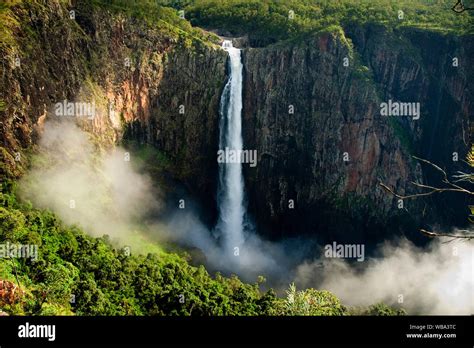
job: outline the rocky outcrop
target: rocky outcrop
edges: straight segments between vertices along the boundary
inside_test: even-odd
[[[461,61],[466,61],[468,56],[462,49],[460,44],[435,34],[423,41],[417,38],[415,33],[407,34],[402,38],[378,28],[355,28],[346,35],[342,32],[322,33],[301,42],[245,50],[244,142],[247,148],[257,150],[259,162],[256,168],[245,168],[249,207],[261,228],[272,237],[298,235],[305,233],[324,239],[354,240],[369,243],[396,233],[414,231],[424,214],[436,215],[439,211],[424,208],[426,201],[405,201],[404,209],[399,209],[398,200],[379,187],[381,181],[401,194],[415,193],[412,181],[422,182],[427,179],[427,172],[409,156],[413,154],[437,161],[441,158],[448,170],[455,170],[457,163],[449,162],[447,155],[456,149],[461,160],[467,151],[465,136],[468,115],[472,112],[472,91],[466,90],[467,80],[465,75],[458,75],[448,67],[442,68],[443,76],[432,76],[441,64],[427,57],[428,53],[420,53],[428,44],[445,47],[444,56],[458,53]],[[422,112],[421,121],[408,117],[385,117],[380,115],[380,102],[389,100],[420,103]],[[440,141],[438,147],[425,148],[429,139]]]

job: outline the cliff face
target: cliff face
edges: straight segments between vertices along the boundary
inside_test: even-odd
[[[2,69],[2,90],[0,98],[6,104],[0,119],[0,138],[2,142],[2,162],[11,167],[8,172],[12,173],[24,163],[26,156],[16,162],[13,157],[33,145],[46,120],[54,119],[55,103],[65,101],[95,103],[96,116],[92,119],[76,118],[83,128],[89,131],[100,146],[112,146],[126,139],[141,144],[152,144],[170,160],[170,170],[199,195],[210,198],[217,169],[215,155],[217,150],[218,110],[220,92],[226,78],[226,53],[215,45],[172,32],[173,28],[154,25],[80,1],[68,7],[64,2],[49,1],[44,4],[24,4],[12,8],[13,15],[20,22],[13,31],[14,45],[1,47],[3,56],[8,58]],[[70,18],[70,9],[75,10],[74,19]],[[21,62],[15,65],[16,57]]]
[[[456,38],[410,29],[392,32],[374,25],[348,27],[331,33],[314,34],[311,38],[264,47],[243,49],[244,89],[243,131],[245,148],[258,150],[258,165],[254,168],[244,166],[249,210],[262,232],[272,238],[308,234],[330,240],[370,242],[405,231],[415,231],[420,220],[456,223],[465,219],[467,201],[458,195],[444,195],[434,200],[410,200],[400,209],[397,199],[380,188],[381,181],[399,194],[416,193],[411,181],[439,184],[439,175],[411,158],[412,154],[431,160],[451,173],[461,169],[470,139],[468,119],[473,113],[472,69],[468,64],[474,46],[471,38]],[[96,118],[78,120],[102,145],[111,146],[124,140],[140,145],[149,144],[168,159],[170,173],[182,182],[215,214],[215,194],[217,174],[218,108],[221,92],[226,80],[226,53],[215,45],[174,33],[170,28],[154,25],[81,2],[71,7],[60,1],[48,1],[46,5],[23,4],[12,9],[18,22],[13,31],[13,45],[0,45],[0,53],[7,58],[3,66],[0,113],[1,173],[19,175],[25,156],[15,162],[15,155],[31,147],[46,120],[52,118],[55,103],[65,100],[95,102]],[[421,118],[380,116],[380,103],[388,100],[421,103]],[[69,17],[70,8],[75,8],[75,20]],[[453,68],[452,61],[455,56],[460,64]],[[458,152],[458,162],[453,161],[453,152]]]
[[[428,159],[453,174],[458,171],[466,171],[464,159],[472,139],[472,123],[474,90],[473,85],[474,72],[470,57],[474,51],[474,40],[472,36],[457,37],[440,35],[415,29],[404,29],[394,33],[389,33],[377,26],[346,28],[364,62],[373,71],[374,81],[379,87],[381,98],[386,99],[420,102],[421,108],[420,121],[399,123],[410,140],[411,152],[422,158]],[[438,220],[453,224],[466,221],[466,207],[468,201],[466,196],[457,194],[444,194],[428,201],[429,205],[434,207]],[[429,166],[423,166],[424,180],[428,183],[439,183],[441,178],[440,173]]]
[[[404,209],[399,209],[397,200],[378,185],[382,182],[400,194],[408,194],[416,192],[410,181],[421,181],[435,178],[434,174],[413,161],[409,155],[414,154],[442,164],[450,172],[460,167],[459,162],[452,162],[452,151],[459,151],[460,162],[467,150],[468,115],[472,113],[472,90],[467,89],[467,54],[459,41],[431,34],[403,33],[403,38],[379,28],[347,28],[347,34],[353,41],[347,40],[343,33],[318,35],[303,42],[265,48],[246,49],[244,53],[245,80],[244,113],[244,142],[247,148],[258,150],[259,165],[254,168],[245,168],[246,173],[249,207],[257,218],[257,222],[273,237],[306,233],[329,239],[355,240],[369,242],[399,232],[400,223],[406,222],[412,231],[416,230],[416,222],[423,218],[423,201],[405,201]],[[385,117],[380,115],[380,103],[389,101],[418,102],[422,105],[420,121],[410,117]],[[459,55],[459,61],[464,62],[463,68],[450,68],[449,55]],[[457,196],[456,207],[461,206],[465,218],[465,200]],[[434,59],[428,51],[431,45],[441,52]],[[424,211],[432,217],[440,211],[433,210]],[[442,66],[442,76],[433,73]],[[344,65],[345,57],[349,58],[349,66]]]
[[[166,154],[173,166],[173,171],[177,179],[187,184],[188,188],[202,198],[204,203],[211,207],[215,206],[214,195],[209,193],[215,192],[216,186],[217,166],[216,155],[218,148],[219,115],[218,111],[221,91],[226,78],[226,52],[219,50],[204,50],[200,52],[191,52],[182,49],[168,53],[164,67],[163,75],[156,94],[151,96],[150,116],[146,119],[137,119],[126,126],[125,138],[153,145],[159,150]]]

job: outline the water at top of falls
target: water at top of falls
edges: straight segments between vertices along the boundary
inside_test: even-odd
[[[242,163],[219,163],[218,204],[219,217],[216,229],[221,236],[224,248],[229,252],[233,252],[243,244],[244,240],[243,228],[245,215],[244,198],[244,183],[242,173]],[[220,124],[219,147],[220,151],[226,148],[233,150],[242,150],[243,145],[242,134],[241,116],[242,110],[242,74],[243,66],[241,60],[241,52],[239,48],[234,48],[230,40],[225,40],[222,45],[229,55],[230,78],[224,88],[221,98],[220,107]]]
[[[224,49],[227,48],[233,48],[233,44],[231,40],[224,40],[222,46]]]

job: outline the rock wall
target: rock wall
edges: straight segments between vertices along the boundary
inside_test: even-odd
[[[274,238],[307,234],[330,240],[376,241],[400,233],[415,234],[419,224],[442,220],[435,217],[446,211],[446,200],[438,201],[432,210],[430,200],[405,200],[403,209],[399,209],[398,200],[378,186],[381,181],[399,194],[417,193],[410,181],[439,183],[439,178],[411,158],[413,154],[439,163],[450,172],[460,168],[469,144],[468,119],[472,112],[472,89],[468,89],[468,54],[463,43],[453,38],[413,31],[389,33],[382,28],[368,26],[317,34],[306,40],[285,45],[246,49],[244,53],[245,78],[244,133],[246,148],[257,150],[259,162],[256,168],[245,168],[249,207],[261,229]],[[422,114],[419,121],[409,117],[385,117],[380,115],[380,102],[389,101],[420,102]],[[466,199],[458,196],[451,199],[451,208],[459,209],[457,216],[466,219]],[[450,67],[449,55],[457,56],[464,65],[458,68]],[[459,162],[452,162],[452,151],[459,151]],[[429,52],[433,46],[440,52]],[[343,65],[346,56],[350,66]]]
[[[88,130],[99,146],[110,147],[125,140],[155,146],[157,151],[168,157],[172,173],[199,196],[209,199],[208,204],[213,205],[213,193],[217,168],[215,156],[217,150],[219,97],[226,80],[226,53],[216,45],[175,33],[165,26],[155,25],[81,1],[70,4],[54,0],[41,3],[24,3],[13,8],[14,15],[20,22],[13,34],[15,46],[1,48],[7,62],[3,67],[1,100],[6,104],[0,115],[0,138],[2,142],[2,162],[14,167],[20,167],[27,157],[23,156],[23,161],[13,161],[14,156],[32,147],[46,120],[54,119],[55,103],[64,101],[95,102],[96,116],[91,120],[80,118],[75,120]],[[70,9],[75,10],[75,19],[70,18]],[[20,65],[15,65],[16,58],[20,58]]]

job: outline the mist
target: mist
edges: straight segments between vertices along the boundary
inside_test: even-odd
[[[37,207],[52,210],[67,224],[78,224],[93,236],[98,237],[106,234],[116,241],[126,241],[143,223],[143,219],[150,214],[161,210],[161,204],[158,198],[160,194],[153,185],[149,177],[134,170],[125,150],[119,147],[107,150],[98,148],[91,139],[91,135],[82,130],[73,122],[65,120],[63,121],[50,121],[46,123],[39,142],[39,154],[34,159],[31,169],[20,183],[20,196],[33,202]]]
[[[245,281],[252,282],[261,274],[267,279],[266,287],[273,287],[282,294],[290,282],[295,282],[299,289],[311,287],[332,291],[347,306],[366,306],[379,302],[403,307],[411,314],[474,314],[474,283],[473,268],[474,246],[468,242],[456,241],[446,244],[434,239],[426,248],[418,248],[406,239],[383,243],[374,254],[378,257],[366,257],[364,262],[349,262],[339,259],[328,259],[321,253],[322,247],[310,240],[299,238],[275,242],[264,241],[256,233],[246,233],[244,243],[237,251],[222,247],[221,241],[200,221],[199,217],[191,208],[177,209],[163,216],[164,201],[160,191],[144,171],[133,166],[133,153],[128,161],[127,151],[119,147],[101,151],[91,139],[91,135],[82,130],[72,122],[50,122],[46,123],[39,142],[39,155],[33,162],[31,170],[20,182],[20,196],[34,203],[37,207],[52,210],[67,224],[77,224],[92,236],[99,237],[107,233],[116,243],[125,243],[138,237],[137,231],[145,231],[157,241],[172,242],[190,249],[198,249],[204,256],[202,261],[211,272],[220,271],[226,274],[235,273]],[[404,298],[399,304],[400,295]]]
[[[176,242],[200,249],[205,255],[208,269],[235,274],[247,281],[254,281],[259,274],[267,278],[266,287],[271,287],[283,295],[289,283],[294,282],[299,289],[312,288],[332,291],[346,306],[368,306],[382,302],[389,305],[403,308],[410,314],[427,314],[438,315],[474,313],[474,247],[470,242],[460,241],[443,243],[443,239],[435,239],[424,248],[418,247],[405,238],[383,243],[373,253],[377,257],[366,257],[363,262],[352,262],[342,259],[324,258],[323,247],[310,240],[296,239],[273,242],[263,240],[256,235],[247,235],[239,256],[225,251],[192,211],[176,213],[169,222],[168,231],[174,231],[169,237]]]
[[[366,306],[380,302],[405,308],[409,314],[474,314],[474,276],[473,272],[474,252],[474,246],[468,242],[462,241],[454,241],[450,243],[444,243],[437,239],[433,241],[425,248],[418,248],[405,238],[395,242],[387,242],[380,246],[377,252],[380,256],[368,259],[361,265],[353,264],[337,259],[327,259],[310,262],[306,261],[297,267],[295,277],[296,283],[302,287],[309,287],[313,286],[333,292],[345,305]]]

